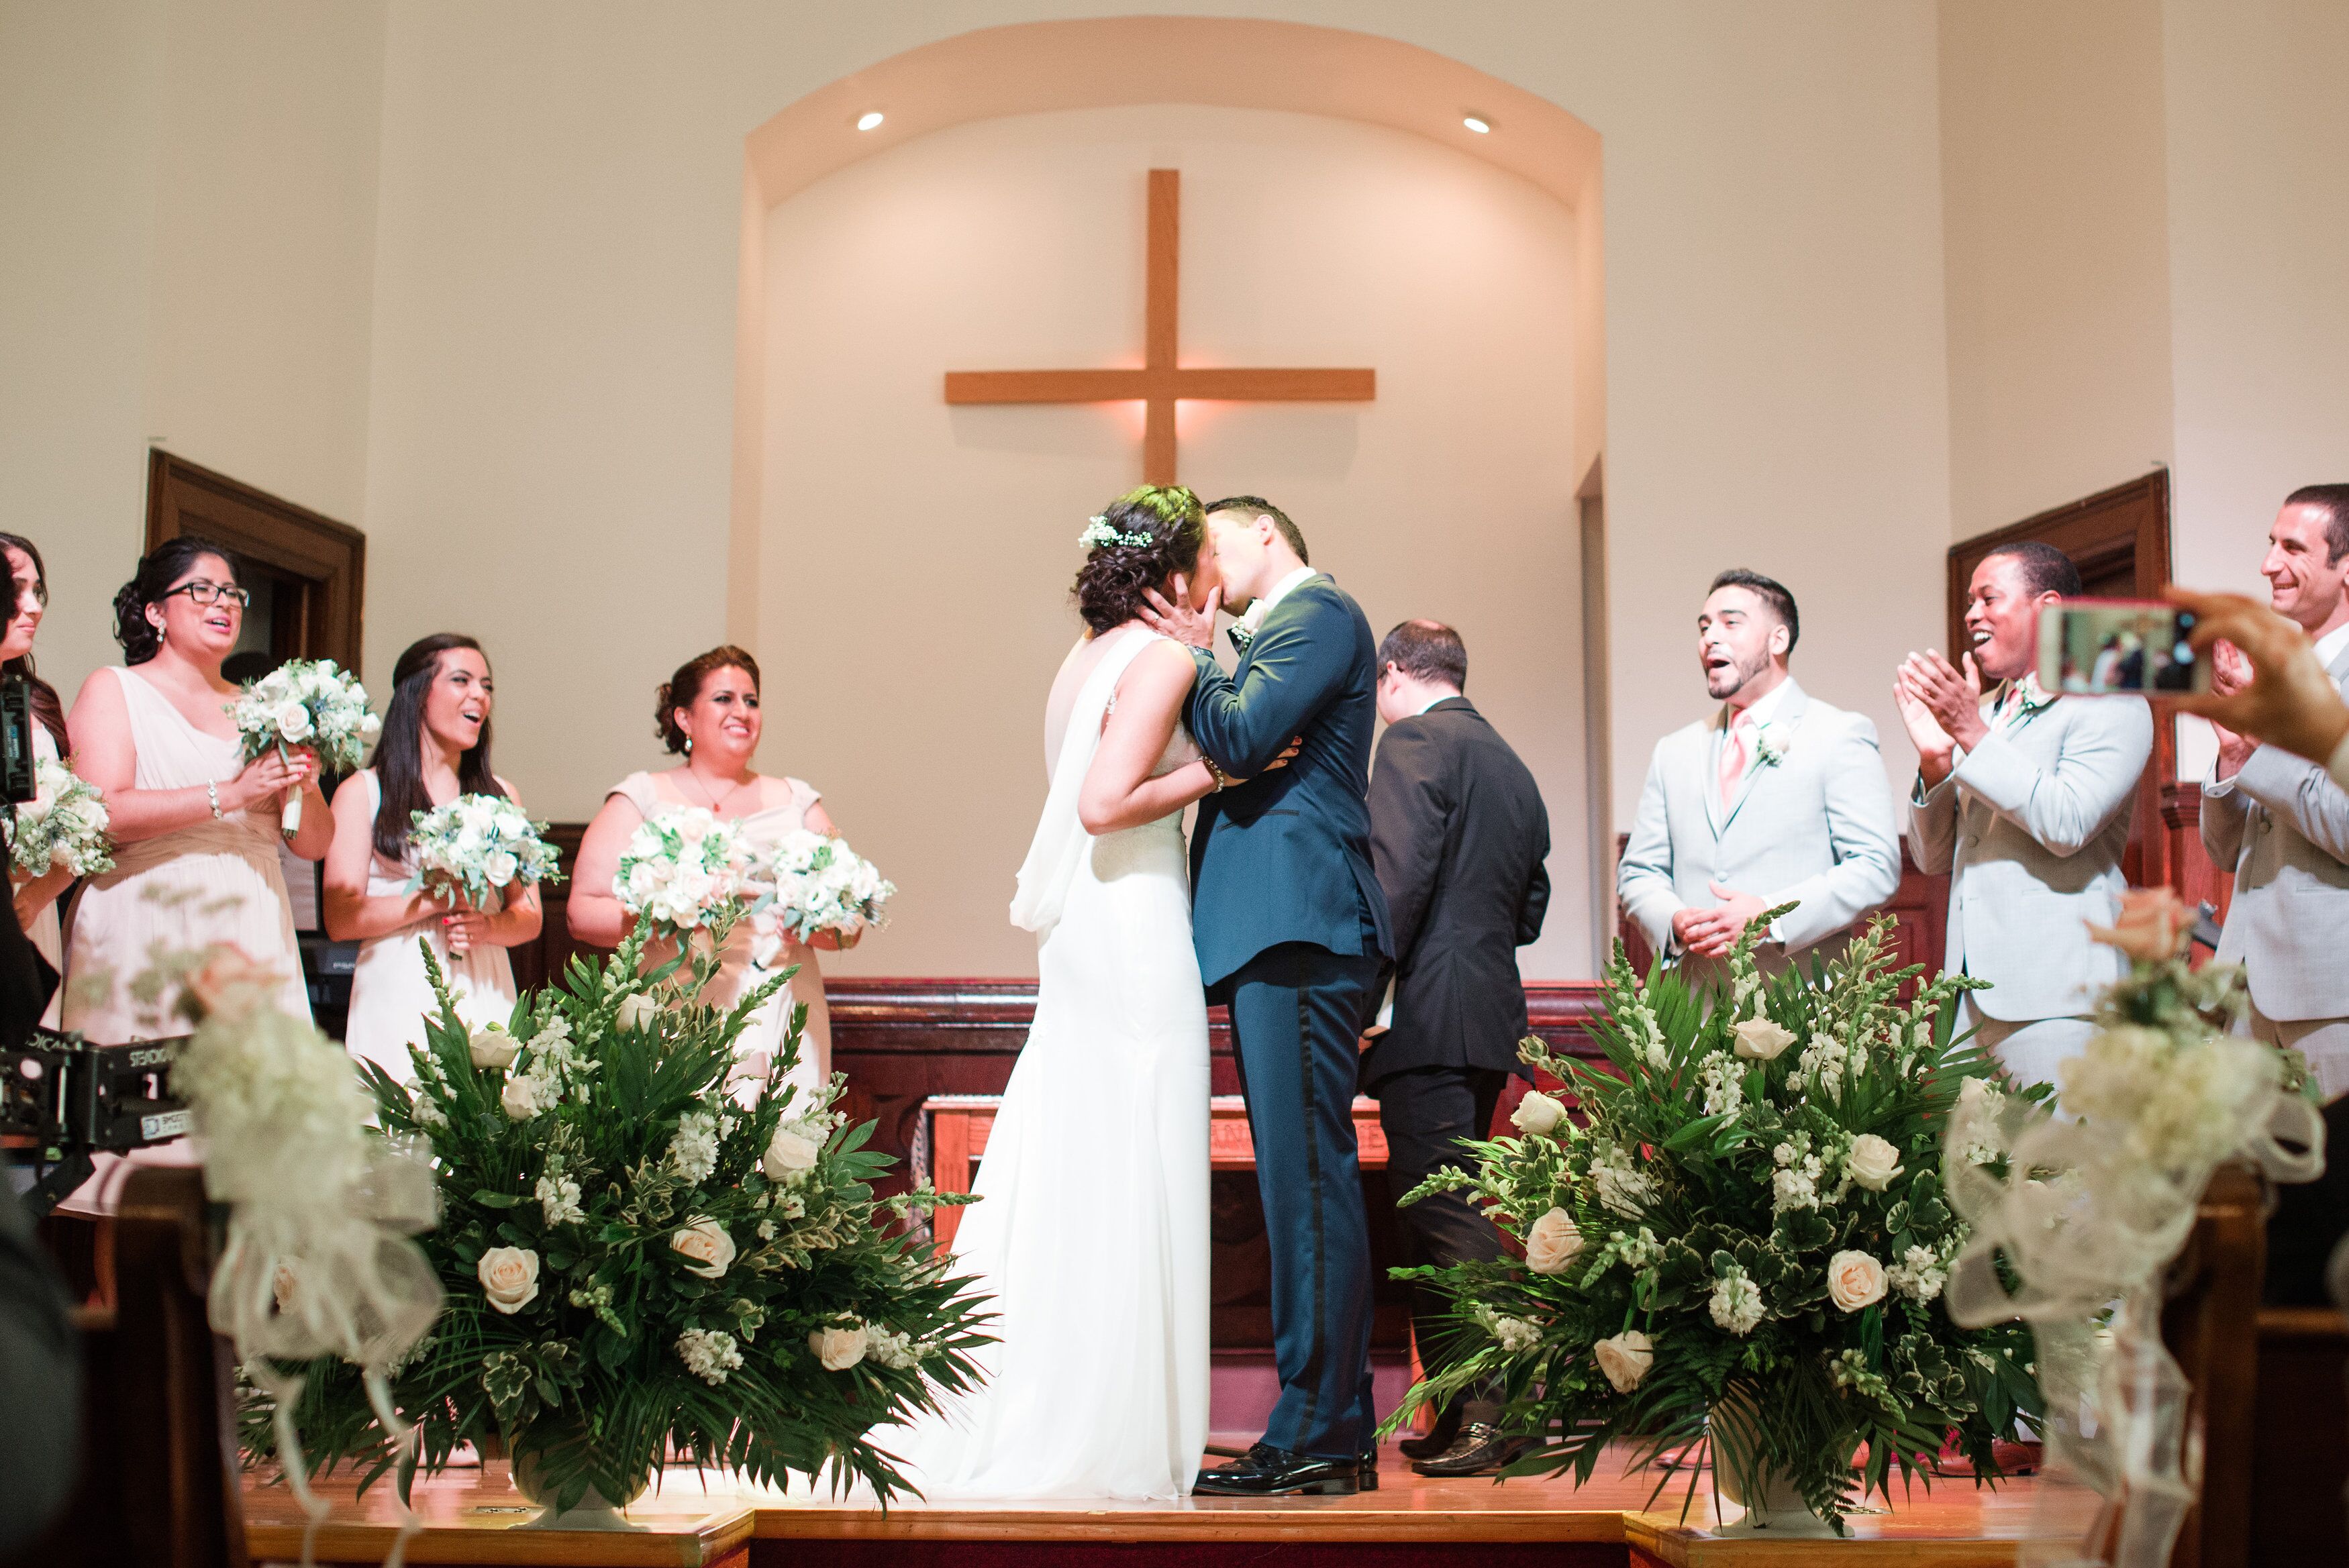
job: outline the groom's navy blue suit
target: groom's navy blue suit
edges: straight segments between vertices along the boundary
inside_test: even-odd
[[[1375,643],[1356,603],[1324,575],[1300,583],[1270,609],[1228,678],[1206,651],[1194,650],[1199,676],[1185,714],[1193,738],[1224,771],[1249,780],[1203,799],[1192,842],[1195,944],[1210,999],[1228,1003],[1271,1251],[1275,1357],[1282,1388],[1263,1440],[1275,1448],[1326,1458],[1350,1458],[1369,1449],[1374,1429],[1368,1354],[1372,1306],[1370,1255],[1352,1116],[1361,1030],[1368,1021],[1381,961],[1391,956],[1387,909],[1371,858],[1366,799],[1375,714]],[[1266,771],[1294,737],[1303,747],[1288,768]]]

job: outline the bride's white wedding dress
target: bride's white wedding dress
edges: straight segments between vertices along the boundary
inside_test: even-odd
[[[1154,634],[1137,629],[1112,633],[1071,656],[1047,716],[1051,788],[1011,906],[1014,923],[1038,933],[1040,981],[1034,1025],[1016,1064],[973,1185],[981,1201],[961,1212],[955,1273],[977,1275],[992,1302],[998,1342],[978,1354],[988,1381],[934,1417],[879,1436],[928,1499],[1017,1498],[1172,1499],[1187,1494],[1205,1449],[1208,1389],[1209,1060],[1205,1001],[1191,938],[1186,858],[1179,814],[1096,839],[1081,826],[1076,802],[1121,676]],[[1155,771],[1171,771],[1196,756],[1179,727]],[[1073,687],[1063,732],[1052,735],[1068,688]]]

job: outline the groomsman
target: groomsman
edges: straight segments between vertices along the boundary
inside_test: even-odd
[[[2323,768],[2220,727],[2220,749],[2212,779],[2202,787],[2199,831],[2216,866],[2235,874],[2234,890],[2217,957],[2246,967],[2252,1007],[2248,1027],[2258,1038],[2301,1050],[2327,1100],[2349,1092],[2349,962],[2344,962],[2343,934],[2349,930],[2349,797]],[[2305,630],[2334,685],[2349,692],[2349,483],[2306,487],[2289,495],[2271,527],[2263,568],[2273,609]],[[2219,644],[2213,686],[2221,694],[2242,690],[2251,676],[2240,652]]]
[[[1389,1014],[1361,1065],[1364,1090],[1377,1099],[1389,1149],[1387,1181],[1398,1200],[1444,1166],[1471,1167],[1459,1140],[1489,1137],[1495,1109],[1528,1026],[1515,949],[1539,937],[1550,890],[1544,861],[1550,845],[1546,810],[1531,771],[1464,695],[1468,659],[1457,631],[1431,620],[1398,624],[1378,648],[1377,710],[1387,726],[1378,748],[1368,795],[1373,863],[1389,908],[1395,962]],[[1498,1470],[1525,1445],[1500,1433],[1501,1391],[1480,1386],[1440,1413],[1435,1431],[1401,1445],[1423,1475],[1469,1475]],[[1410,1264],[1441,1265],[1500,1258],[1506,1250],[1500,1232],[1464,1194],[1445,1192],[1399,1208]],[[1437,1372],[1458,1356],[1450,1301],[1423,1284],[1414,1286],[1414,1330],[1423,1367]]]
[[[1771,906],[1796,905],[1773,923],[1755,951],[1764,968],[1781,971],[1801,955],[1837,952],[1847,928],[1893,896],[1900,875],[1894,806],[1871,721],[1810,697],[1792,677],[1787,665],[1800,632],[1796,603],[1784,585],[1757,573],[1732,569],[1717,576],[1697,618],[1699,660],[1716,713],[1659,741],[1619,870],[1619,900],[1658,952],[1699,986],[1722,976],[1723,961],[1749,923]]]
[[[2090,939],[2087,924],[2111,925],[2127,882],[2121,868],[2139,782],[2153,748],[2152,712],[2143,697],[2050,695],[2034,676],[2040,612],[2083,592],[2075,565],[2054,546],[2025,541],[1998,547],[1979,564],[1971,580],[1964,625],[1971,646],[1955,667],[1937,652],[1909,655],[1896,673],[1895,697],[1920,761],[1909,808],[1911,852],[1921,871],[1951,873],[1945,968],[1992,983],[1991,989],[1967,993],[1965,1021],[2019,1082],[2055,1082],[2057,1065],[2085,1047],[2096,993],[2121,975],[2124,955]]]

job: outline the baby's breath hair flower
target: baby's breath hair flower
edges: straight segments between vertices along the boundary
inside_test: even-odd
[[[1127,532],[1120,530],[1109,521],[1105,516],[1097,514],[1090,519],[1087,527],[1081,532],[1079,542],[1088,548],[1096,550],[1115,545],[1122,545],[1135,548],[1146,548],[1154,542],[1152,536],[1146,532]]]

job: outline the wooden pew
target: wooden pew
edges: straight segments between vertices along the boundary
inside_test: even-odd
[[[129,1179],[114,1234],[117,1305],[82,1309],[78,1315],[85,1359],[81,1472],[73,1498],[58,1523],[18,1560],[50,1568],[247,1568],[233,1417],[233,1353],[209,1328],[205,1298],[216,1243],[198,1170],[160,1168],[138,1171]]]
[[[2266,1195],[2259,1177],[2247,1166],[2230,1166],[2217,1172],[2206,1191],[2192,1234],[2171,1271],[2163,1323],[2164,1339],[2189,1381],[2189,1451],[2199,1447],[2202,1463],[2201,1501],[2189,1514],[2171,1560],[2172,1568],[2248,1568],[2254,1564],[2349,1563],[2349,1513],[2344,1513],[2344,1487],[2349,1477],[2349,1319],[2331,1307],[2262,1307],[2260,1297],[2266,1270]]]

